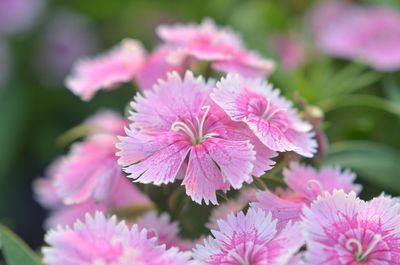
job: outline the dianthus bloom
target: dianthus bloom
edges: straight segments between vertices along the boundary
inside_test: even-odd
[[[69,154],[65,157],[55,181],[55,185],[60,195],[66,204],[80,203],[92,197],[97,202],[105,200],[110,195],[120,178],[124,177],[123,173],[117,162],[117,157],[115,156],[117,139],[117,135],[123,133],[123,129],[126,122],[121,116],[116,113],[109,111],[102,111],[89,119],[86,125],[92,128],[94,133],[90,135],[83,141],[73,145]]]
[[[131,39],[125,39],[117,46],[107,53],[96,57],[92,59],[82,59],[75,64],[71,75],[66,78],[66,86],[75,94],[87,101],[91,99],[97,91],[101,89],[108,90],[112,90],[118,87],[121,83],[131,81],[133,80],[145,60],[146,53],[143,47],[138,41]]]
[[[193,253],[194,258],[206,264],[215,265],[242,265],[246,264],[257,265],[266,265],[270,264],[277,265],[285,265],[304,243],[299,223],[289,224],[281,230],[277,230],[276,226],[277,221],[272,219],[272,215],[263,211],[264,210],[250,208],[246,215],[242,212],[238,213],[237,215],[231,214],[226,221],[221,220],[218,222],[219,230],[212,230],[213,237],[210,236],[209,239],[204,241],[204,245],[197,245]]]
[[[174,248],[166,250],[164,245],[158,245],[156,237],[149,237],[146,229],[139,230],[136,224],[130,230],[124,222],[118,223],[115,216],[108,219],[101,213],[97,212],[95,216],[86,215],[85,222],[77,221],[72,228],[68,227],[64,228],[59,227],[54,230],[50,230],[45,237],[45,241],[49,246],[43,248],[44,262],[49,265],[130,265],[134,264],[157,265],[186,265],[190,257],[190,253],[180,252]]]
[[[216,190],[226,190],[231,186],[238,189],[246,182],[252,182],[252,173],[259,176],[273,165],[271,158],[276,154],[268,149],[262,149],[262,145],[254,142],[258,146],[257,156],[250,138],[245,139],[247,131],[242,133],[240,128],[235,126],[229,118],[218,106],[214,104],[209,95],[213,85],[204,81],[201,77],[195,79],[191,72],[187,72],[183,79],[176,73],[170,74],[166,81],[162,81],[152,90],[146,90],[143,95],[138,95],[131,105],[134,110],[131,114],[132,125],[126,130],[127,136],[120,138],[121,142],[116,146],[121,150],[117,153],[119,161],[131,178],[143,183],[153,183],[157,185],[172,182],[178,178],[183,178],[183,184],[186,188],[186,193],[196,202],[217,203]],[[256,160],[264,161],[262,170]]]
[[[272,47],[277,53],[279,57],[281,65],[284,70],[292,71],[297,69],[299,67],[305,62],[306,58],[306,51],[304,45],[300,39],[296,36],[280,34],[273,38]]]
[[[151,211],[138,218],[135,222],[139,228],[144,228],[148,230],[148,234],[157,238],[159,244],[165,244],[167,249],[171,247],[176,247],[182,250],[190,250],[194,245],[194,243],[180,239],[178,234],[179,234],[180,229],[177,221],[171,222],[171,219],[168,213],[157,214],[157,212]]]
[[[316,38],[317,44],[322,51],[335,56],[359,60],[378,70],[385,71],[394,71],[400,68],[400,50],[397,45],[400,41],[400,13],[388,7],[371,7],[347,4],[343,1],[325,1],[314,9],[311,14],[311,27]],[[330,23],[330,21],[335,21],[335,23]]]
[[[156,84],[159,79],[167,79],[167,72],[173,72],[184,73],[185,69],[182,64],[173,64],[167,61],[168,54],[171,52],[171,47],[161,46],[151,53],[145,60],[142,66],[138,72],[135,80],[141,90],[150,89]]]
[[[247,79],[237,75],[228,74],[228,76],[217,83],[217,87],[211,96],[214,101],[230,116],[232,120],[239,122],[244,122],[265,146],[272,150],[281,152],[288,151],[294,151],[301,155],[308,157],[312,157],[316,150],[317,143],[313,137],[312,126],[308,123],[301,120],[297,112],[289,101],[280,95],[279,90],[274,89],[262,81],[257,79]]]
[[[119,208],[132,207],[137,207],[145,209],[150,209],[153,207],[151,202],[147,196],[139,191],[137,187],[133,185],[124,177],[119,179],[112,193],[105,200],[100,203],[96,203],[92,198],[80,203],[71,205],[65,205],[55,186],[55,181],[62,166],[64,158],[56,159],[49,167],[46,173],[46,176],[38,179],[32,184],[36,199],[42,206],[50,211],[50,216],[45,220],[45,228],[52,228],[58,225],[72,225],[75,221],[77,219],[83,218],[86,213],[92,214],[98,211],[108,212]]]
[[[211,62],[211,66],[216,69],[225,72],[235,72],[246,76],[257,77],[263,77],[274,70],[274,65],[272,61],[264,59],[254,52],[247,51],[243,45],[240,37],[229,28],[218,28],[213,21],[209,19],[205,19],[200,25],[190,24],[185,25],[181,24],[169,26],[163,25],[158,27],[157,32],[159,36],[168,46],[172,47],[168,59],[171,63],[178,64],[182,64],[186,60],[193,60],[207,61]]]
[[[309,166],[302,165],[296,162],[292,162],[289,167],[283,171],[284,179],[290,190],[284,190],[278,189],[273,193],[269,191],[264,191],[257,194],[257,201],[251,205],[262,208],[267,211],[271,211],[274,218],[278,218],[279,225],[283,225],[290,220],[299,220],[303,206],[308,205],[315,199],[325,191],[331,192],[335,189],[342,189],[346,192],[355,191],[358,193],[361,189],[361,185],[353,183],[356,177],[351,171],[347,170],[342,171],[339,167],[323,167],[318,171]]]
[[[396,264],[400,264],[400,205],[397,200],[383,196],[378,197],[368,202],[363,201],[356,197],[355,192],[347,193],[335,190],[332,194],[326,192],[311,204],[310,208],[305,208],[303,212],[304,216],[304,233],[307,245],[306,259],[308,264],[313,265],[318,265],[329,264],[333,265],[348,264],[379,264],[383,265]]]

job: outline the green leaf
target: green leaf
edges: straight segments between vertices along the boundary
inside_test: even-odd
[[[389,78],[384,81],[384,87],[383,85],[384,91],[384,93],[386,97],[389,100],[396,103],[400,103],[400,87],[397,83],[396,80],[390,79]]]
[[[348,141],[333,144],[324,163],[331,165],[338,165],[351,168],[358,173],[360,178],[362,178],[368,182],[377,185],[383,189],[388,191],[392,191],[398,193],[400,192],[400,152],[388,146],[377,143],[365,141]]]
[[[3,225],[0,224],[0,240],[2,248],[3,254],[8,265],[42,265],[39,257],[19,238],[9,229]]]
[[[369,107],[384,111],[390,113],[394,115],[400,116],[400,104],[375,96],[371,95],[363,94],[352,94],[354,95],[349,95],[337,97],[333,97],[319,102],[318,105],[320,108],[326,112],[332,111],[332,110],[345,107],[351,107],[358,106]]]

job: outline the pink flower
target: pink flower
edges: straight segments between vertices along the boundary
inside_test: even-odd
[[[107,53],[91,59],[84,59],[77,62],[74,67],[72,74],[66,78],[66,86],[75,94],[87,101],[91,99],[97,91],[101,89],[108,90],[116,89],[118,85],[124,82],[132,81],[142,65],[145,59],[145,52],[142,46],[138,41],[131,39],[125,39],[117,46]]]
[[[184,69],[183,65],[178,64],[178,65],[170,63],[167,59],[168,55],[172,50],[171,47],[162,46],[152,53],[147,57],[144,63],[138,72],[136,79],[137,83],[138,81],[139,88],[143,90],[150,89],[156,84],[159,79],[167,79],[167,73],[170,72],[175,71],[179,73],[183,73]]]
[[[317,44],[322,51],[335,56],[357,60],[361,61],[380,71],[394,71],[400,68],[400,50],[397,45],[400,41],[400,13],[392,9],[385,7],[373,7],[352,5],[339,1],[327,1],[317,6],[311,13],[311,27],[316,38]],[[335,23],[329,23],[329,21],[335,21]]]
[[[96,112],[96,114],[91,116],[84,121],[84,125],[88,126],[93,133],[102,133],[111,134],[116,136],[124,134],[124,128],[127,124],[127,120],[124,118],[122,118],[120,114],[108,109],[103,109]]]
[[[290,102],[280,95],[278,90],[273,89],[271,85],[268,85],[262,81],[254,79],[246,79],[238,75],[234,75],[228,74],[227,78],[222,78],[211,96],[214,101],[236,122],[244,122],[265,146],[272,150],[281,152],[288,151],[294,151],[306,157],[312,157],[316,150],[316,142],[313,138],[312,126],[308,123],[302,121]]]
[[[326,192],[315,201],[308,207],[303,210],[304,218],[304,233],[307,245],[307,250],[306,254],[307,264],[314,265],[321,264],[330,264],[334,265],[347,264],[400,264],[400,214],[400,205],[398,200],[383,196],[378,197],[368,202],[363,201],[356,197],[356,192],[345,193],[343,190],[336,190],[331,194]]]
[[[46,171],[45,176],[37,179],[33,182],[33,188],[35,199],[44,207],[48,209],[55,209],[59,207],[63,204],[62,199],[58,195],[56,190],[54,186],[54,180],[59,172],[63,162],[63,157],[54,160],[48,167]]]
[[[205,19],[200,25],[190,24],[184,25],[180,24],[171,26],[167,26],[163,25],[158,27],[157,32],[161,39],[168,45],[174,48],[167,59],[173,63],[178,65],[183,63],[187,59],[210,61],[213,68],[226,72],[236,72],[247,76],[258,77],[262,77],[271,73],[274,69],[274,62],[264,59],[254,52],[248,51],[244,48],[240,37],[229,28],[218,28],[211,19]]]
[[[66,204],[70,204],[79,203],[91,198],[98,202],[105,200],[113,191],[118,180],[123,177],[123,173],[117,162],[115,155],[115,145],[117,141],[115,136],[106,134],[97,134],[89,138],[83,142],[74,144],[71,149],[55,182],[56,188]]]
[[[61,167],[55,180],[55,185],[58,192],[66,204],[79,203],[91,198],[98,202],[106,199],[112,192],[119,179],[124,177],[122,170],[118,164],[115,154],[116,150],[115,146],[117,142],[117,134],[121,133],[126,122],[123,118],[114,112],[107,111],[103,111],[88,120],[85,124],[93,127],[95,132],[82,142],[76,143],[72,146],[69,154],[65,157]]]
[[[264,171],[270,168],[274,163],[269,159],[276,154],[265,148],[256,155],[253,144],[250,142],[250,138],[244,139],[246,132],[241,133],[240,128],[234,126],[227,115],[217,106],[213,103],[209,95],[212,88],[212,83],[206,84],[201,77],[195,79],[191,72],[187,72],[183,79],[176,73],[170,74],[166,81],[162,81],[152,90],[144,91],[144,95],[138,95],[131,104],[134,111],[131,115],[132,125],[126,130],[127,136],[121,137],[117,147],[121,150],[117,153],[119,157],[119,162],[130,177],[142,183],[153,183],[157,185],[172,182],[178,178],[183,178],[183,184],[186,188],[186,193],[196,202],[217,203],[216,190],[226,190],[231,186],[238,189],[246,182],[252,182],[253,169],[260,174],[260,168],[253,165],[256,159],[265,162]]]
[[[206,264],[214,265],[231,264],[239,265],[246,264],[258,265],[271,264],[282,265],[287,263],[292,256],[302,246],[304,241],[300,229],[300,223],[289,224],[281,230],[277,230],[276,225],[277,221],[272,219],[272,215],[263,211],[264,210],[250,208],[246,215],[242,212],[229,215],[227,221],[218,221],[219,230],[212,230],[213,236],[204,241],[204,245],[197,245],[193,253],[194,258]]]
[[[305,62],[306,58],[306,53],[304,45],[299,38],[295,36],[285,35],[281,34],[273,38],[273,51],[274,49],[279,57],[280,62],[284,70],[295,70],[299,67]]]
[[[167,213],[163,213],[159,215],[153,211],[147,213],[142,216],[135,222],[139,228],[144,228],[148,230],[148,234],[157,238],[158,242],[161,244],[165,244],[167,249],[172,247],[176,247],[181,250],[189,250],[195,245],[192,242],[180,239],[178,234],[179,234],[180,229],[177,221],[171,222],[170,217]]]
[[[283,171],[284,179],[290,190],[284,191],[278,189],[273,193],[269,191],[264,191],[257,194],[257,201],[252,204],[255,207],[259,207],[267,211],[271,211],[274,218],[278,218],[278,226],[284,225],[291,220],[296,221],[300,219],[302,208],[310,204],[315,199],[325,191],[331,192],[335,189],[342,189],[346,192],[355,191],[358,193],[361,189],[361,185],[352,183],[356,177],[351,171],[347,170],[342,171],[339,167],[323,167],[318,171],[310,167],[292,161],[289,167]]]
[[[76,219],[82,218],[87,213],[93,213],[98,210],[103,211],[110,211],[120,208],[136,206],[137,207],[152,208],[152,204],[148,197],[142,193],[131,183],[124,177],[121,177],[118,181],[115,188],[110,196],[105,200],[100,203],[96,203],[94,200],[90,199],[78,204],[69,205],[65,205],[62,199],[57,192],[55,185],[55,181],[60,170],[62,168],[63,158],[59,158],[52,163],[46,173],[46,176],[35,180],[33,184],[33,188],[36,199],[44,208],[50,210],[50,214],[45,223],[45,227],[48,228],[56,227],[58,225],[70,225],[74,223]]]
[[[68,227],[64,228],[60,227],[47,233],[45,239],[49,246],[43,248],[44,262],[49,265],[128,265],[135,264],[158,265],[186,265],[190,257],[190,253],[186,252],[179,252],[176,248],[171,248],[165,251],[165,246],[161,246],[156,243],[157,239],[153,237],[149,237],[146,229],[140,230],[135,224],[130,230],[124,222],[118,222],[115,216],[108,219],[102,213],[97,212],[93,218],[87,214],[84,223],[78,220],[72,228]]]
[[[209,221],[206,225],[209,229],[215,229],[219,226],[217,225],[218,220],[226,220],[229,215],[233,213],[235,214],[243,210],[247,205],[248,207],[249,202],[256,200],[256,189],[252,188],[245,188],[240,191],[238,198],[228,200],[228,201],[221,204],[212,210],[211,215]]]
[[[314,33],[318,46],[323,52],[340,57],[348,57],[352,55],[354,50],[353,38],[349,35],[356,30],[355,29],[360,22],[358,21],[362,19],[360,9],[351,7],[343,1],[321,1],[311,12],[309,19],[312,32]],[[330,23],[330,21],[335,21],[335,23]]]

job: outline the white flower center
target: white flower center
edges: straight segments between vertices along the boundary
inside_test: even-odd
[[[210,106],[204,106],[200,109],[205,111],[204,112],[200,120],[196,117],[195,124],[191,121],[188,119],[186,119],[186,122],[178,121],[174,122],[171,126],[171,129],[176,132],[181,131],[185,133],[190,139],[193,145],[194,144],[195,145],[201,143],[207,139],[213,137],[218,136],[218,134],[216,133],[205,133],[205,122],[208,114],[210,110]]]
[[[352,238],[348,239],[345,245],[346,249],[352,252],[354,257],[357,262],[361,262],[366,261],[367,257],[371,253],[382,238],[383,237],[379,234],[375,234],[372,240],[366,249],[364,251],[363,248],[362,244],[359,239]]]

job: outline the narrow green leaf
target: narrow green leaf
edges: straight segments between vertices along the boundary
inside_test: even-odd
[[[400,116],[400,104],[398,104],[393,102],[376,96],[363,94],[356,94],[352,95],[348,95],[339,97],[334,97],[320,101],[317,105],[326,112],[328,112],[339,108],[348,107],[360,106],[369,107],[381,110],[395,115]]]
[[[400,152],[388,146],[377,143],[365,141],[348,141],[333,144],[327,156],[325,163],[331,165],[339,165],[353,169],[359,174],[359,177],[364,179],[369,182],[378,186],[385,190],[400,193]]]
[[[391,79],[386,79],[383,86],[384,90],[384,93],[386,97],[389,100],[396,103],[400,103],[400,86],[395,80]]]
[[[5,226],[0,224],[0,240],[3,254],[8,265],[42,265],[40,259],[25,243],[10,230]]]

